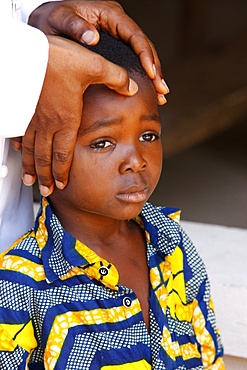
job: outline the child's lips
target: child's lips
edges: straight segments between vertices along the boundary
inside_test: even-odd
[[[139,203],[147,200],[148,194],[148,188],[143,188],[139,189],[138,187],[132,187],[128,189],[127,189],[122,192],[117,194],[116,197],[118,199],[125,202],[134,203]]]

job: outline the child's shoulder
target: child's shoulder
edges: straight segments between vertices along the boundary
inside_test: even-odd
[[[1,274],[6,275],[6,272],[10,278],[10,274],[15,280],[25,276],[35,280],[42,280],[44,277],[44,270],[42,264],[41,251],[38,244],[35,234],[33,230],[29,230],[29,231],[14,242],[12,246],[0,255],[0,268]]]
[[[150,235],[150,241],[152,245],[154,256],[157,252],[162,255],[163,255],[164,261],[169,263],[173,272],[180,270],[183,274],[186,285],[186,293],[189,300],[196,296],[203,284],[208,284],[208,279],[205,266],[194,245],[188,235],[178,223],[180,212],[178,209],[163,207],[156,207],[148,203],[143,210],[143,221],[145,229]]]
[[[204,264],[199,255],[193,243],[190,238],[184,230],[179,224],[181,211],[179,209],[167,207],[155,206],[148,202],[144,207],[141,215],[145,230],[150,234],[151,243],[161,252],[166,256],[174,254],[179,249],[183,258],[184,264],[193,270],[192,275],[197,273],[198,268],[200,265],[201,271],[204,270]]]
[[[159,206],[155,206],[150,203],[146,203],[141,213],[142,220],[145,230],[151,234],[154,242],[159,244],[159,240],[163,238],[167,240],[169,239],[169,244],[171,248],[167,249],[167,254],[169,254],[173,251],[174,247],[180,243],[181,239],[181,228],[179,224],[180,220],[180,210],[176,208],[164,207]]]

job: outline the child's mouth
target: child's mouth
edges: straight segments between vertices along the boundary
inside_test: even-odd
[[[134,191],[130,189],[125,191],[125,192],[117,194],[116,197],[118,199],[125,202],[133,203],[137,203],[146,201],[148,196],[148,188],[143,188],[145,189]]]

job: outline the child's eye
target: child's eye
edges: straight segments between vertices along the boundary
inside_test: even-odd
[[[91,148],[94,149],[104,149],[112,145],[112,143],[110,141],[106,140],[102,140],[100,141],[90,145]]]
[[[160,137],[159,134],[150,133],[146,133],[140,136],[140,141],[145,142],[151,142],[159,138]]]

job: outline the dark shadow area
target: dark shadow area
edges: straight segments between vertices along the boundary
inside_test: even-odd
[[[247,193],[246,189],[247,181],[247,147],[246,143],[247,133],[247,126],[245,121],[236,125],[222,134],[171,157],[164,159],[162,175],[158,186],[150,200],[155,204],[178,207],[182,210],[182,218],[186,220],[200,222],[247,228]]]

